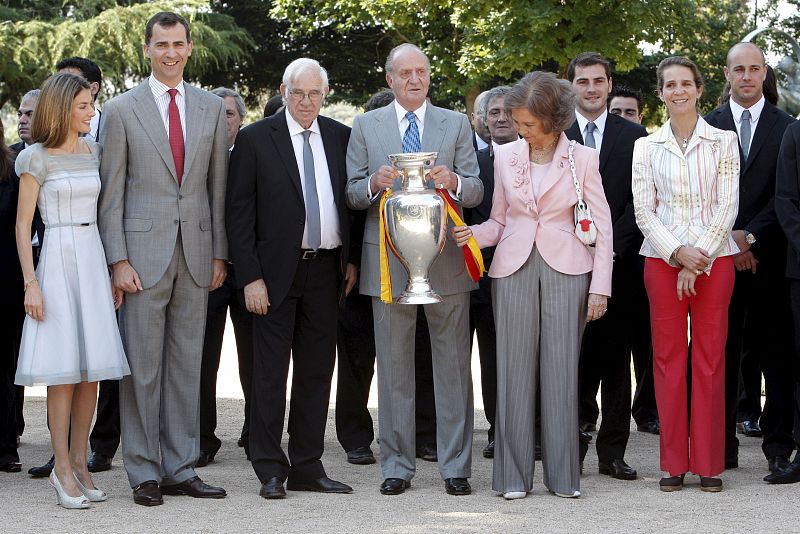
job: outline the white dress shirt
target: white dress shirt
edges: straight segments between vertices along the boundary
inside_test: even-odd
[[[587,132],[586,127],[589,122],[594,122],[596,128],[594,132],[595,146],[598,151],[602,148],[602,143],[608,112],[604,110],[602,114],[598,118],[593,121],[590,121],[585,117],[576,109],[576,118],[584,141],[584,145],[586,145],[586,140]]]
[[[168,92],[171,88],[161,82],[152,75],[149,78],[149,85],[155,100],[156,105],[158,109],[165,127],[167,134],[169,134],[169,113],[168,109],[171,99]],[[184,141],[186,140],[186,117],[185,94],[185,89],[183,79],[175,88],[178,91],[175,98],[181,121],[181,125]]]
[[[93,141],[97,142],[98,138],[98,131],[101,115],[101,111],[95,107],[96,114],[90,119],[90,131],[88,135]]]
[[[672,133],[669,121],[654,133],[635,142],[633,155],[632,184],[636,221],[645,238],[639,254],[670,262],[674,253],[682,245],[700,248],[708,252],[711,258],[732,255],[740,251],[730,233],[738,211],[740,160],[737,141],[734,132],[713,128],[699,116],[695,132],[683,154]]]
[[[320,214],[321,238],[320,249],[333,249],[342,245],[339,224],[338,211],[335,204],[328,165],[318,122],[315,118],[310,128],[309,142],[314,156],[314,169]],[[306,195],[305,172],[303,154],[303,147],[304,143],[303,134],[305,130],[291,115],[287,109],[285,115],[298,169],[305,203]],[[306,219],[301,246],[305,249],[309,249],[307,232],[308,220]]]
[[[484,141],[477,133],[478,132],[474,132],[475,141],[476,141],[477,150],[480,150],[490,145]]]
[[[750,119],[751,131],[750,141],[746,151],[749,155],[749,151],[759,119],[764,107],[765,101],[764,95],[754,104],[749,108],[745,108],[735,102],[732,97],[729,102],[737,133],[737,134],[741,143],[741,134],[742,114],[745,109],[749,110],[751,115]],[[745,147],[742,147],[743,151]]]

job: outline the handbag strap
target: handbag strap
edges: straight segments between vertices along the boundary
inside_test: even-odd
[[[586,206],[583,199],[582,189],[578,180],[575,165],[574,155],[573,154],[576,141],[572,140],[569,144],[568,149],[568,159],[571,173],[578,201],[577,202],[578,209],[585,210]]]

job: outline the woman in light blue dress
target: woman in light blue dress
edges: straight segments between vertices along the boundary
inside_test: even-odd
[[[17,247],[23,274],[26,314],[15,381],[19,386],[47,385],[48,421],[56,465],[50,477],[60,505],[66,508],[87,508],[91,501],[104,501],[107,494],[95,488],[86,466],[88,435],[96,404],[98,380],[119,379],[130,373],[113,310],[121,304],[122,295],[112,291],[103,248],[96,225],[97,203],[100,187],[99,173],[100,147],[80,134],[88,133],[90,120],[95,114],[88,82],[74,74],[57,74],[45,81],[31,128],[34,144],[21,152],[16,161],[16,170],[20,178],[16,229]],[[46,228],[38,267],[34,272],[30,235],[31,222],[37,203]]]

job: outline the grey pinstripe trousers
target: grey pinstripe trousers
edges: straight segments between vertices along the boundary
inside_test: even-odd
[[[540,374],[541,403],[542,449],[545,487],[554,492],[569,494],[580,488],[578,416],[578,365],[582,334],[584,330],[588,297],[589,275],[566,275],[550,268],[534,246],[527,261],[516,273],[493,281],[492,293],[497,333],[497,400],[495,453],[493,467],[493,489],[498,492],[531,491],[533,486],[536,394],[537,378]]]

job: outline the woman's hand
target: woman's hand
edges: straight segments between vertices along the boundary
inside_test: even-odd
[[[692,270],[699,274],[699,271],[703,271],[710,265],[711,261],[709,253],[702,249],[693,247],[683,246],[676,251],[676,258],[680,265],[684,267]]]
[[[607,297],[602,295],[594,294],[590,293],[588,298],[587,321],[588,322],[601,318],[607,312]]]
[[[25,292],[24,307],[26,314],[36,321],[42,321],[44,317],[43,303],[43,299],[38,281],[33,281],[28,287],[27,291]]]
[[[687,298],[696,295],[695,287],[695,283],[698,273],[692,269],[685,267],[678,273],[677,284],[677,295],[679,300],[682,300],[684,294]]]
[[[114,287],[112,283],[112,288],[111,286],[113,301],[115,310],[118,310],[121,306],[124,300],[125,293],[122,289]]]
[[[456,226],[451,229],[451,235],[454,240],[459,247],[464,247],[472,236],[472,231],[469,227],[465,226]]]

